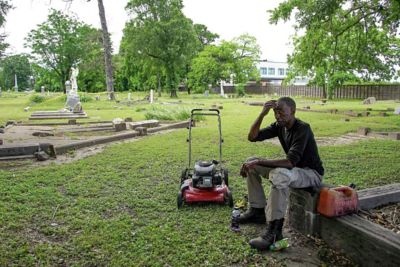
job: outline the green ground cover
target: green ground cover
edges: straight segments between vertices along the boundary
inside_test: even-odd
[[[254,236],[243,233],[238,235],[229,230],[230,215],[231,211],[227,206],[210,205],[185,207],[178,211],[176,207],[176,195],[178,191],[180,171],[187,165],[187,130],[182,129],[159,135],[148,136],[136,142],[111,145],[100,154],[67,164],[32,168],[0,169],[0,266],[208,266],[237,266],[266,265],[271,261],[268,254],[261,254],[249,248],[247,241]],[[355,183],[361,189],[400,181],[400,145],[399,141],[376,139],[345,145],[319,147],[326,171],[325,182],[337,185]],[[250,156],[257,155],[274,158],[283,157],[283,152],[280,147],[267,142],[249,143],[246,139],[248,129],[261,108],[245,105],[241,101],[264,101],[265,97],[255,97],[244,99],[222,99],[218,97],[182,96],[180,107],[209,107],[213,104],[223,105],[222,120],[224,140],[223,151],[224,163],[230,171],[230,182],[234,197],[242,197],[246,192],[245,182],[238,174],[242,161]],[[370,127],[374,130],[399,131],[400,117],[391,114],[387,117],[350,118],[349,122],[343,122],[344,116],[324,113],[298,112],[298,117],[310,123],[317,137],[332,137],[355,131],[361,126]],[[61,95],[55,95],[40,104],[32,105],[27,95],[4,94],[0,99],[0,125],[9,119],[26,120],[30,114],[22,109],[30,104],[31,111],[60,109],[64,103]],[[141,104],[130,106],[102,100],[86,102],[83,107],[92,119],[109,120],[116,117],[131,117],[135,120],[144,119],[149,105]],[[193,153],[196,159],[209,159],[217,156],[218,144],[216,122],[208,117],[193,130]],[[332,108],[350,107],[354,110],[364,108],[360,100],[334,102]],[[396,107],[397,102],[376,103],[379,108]],[[299,107],[311,100],[296,99]],[[160,98],[157,102],[178,102],[167,98]],[[177,104],[160,105],[160,107],[174,109]],[[122,103],[126,95],[117,94]],[[274,120],[270,117],[266,120],[265,125]],[[134,99],[145,96],[135,94]]]

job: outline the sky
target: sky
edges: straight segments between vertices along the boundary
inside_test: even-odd
[[[195,22],[206,25],[210,31],[219,34],[221,40],[229,40],[242,34],[247,33],[256,37],[262,53],[262,59],[281,62],[286,61],[287,55],[291,53],[292,47],[290,40],[294,33],[291,23],[278,23],[278,25],[269,25],[267,11],[274,8],[282,1],[262,0],[183,0],[184,6],[183,13]],[[64,11],[97,28],[101,28],[98,12],[97,1],[75,0],[72,4],[68,4],[63,0],[11,0],[14,7],[7,15],[5,26],[3,30],[8,36],[6,40],[11,47],[6,51],[10,54],[20,53],[24,52],[29,53],[29,49],[23,47],[24,39],[31,30],[36,28],[38,24],[45,22],[50,8],[53,8]],[[126,22],[130,17],[125,9],[127,0],[103,0],[105,8],[106,17],[113,44],[114,51],[118,51],[123,29]]]

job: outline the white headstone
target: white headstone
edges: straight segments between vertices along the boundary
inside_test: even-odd
[[[154,90],[152,88],[150,91],[150,103],[153,103]]]
[[[399,115],[400,115],[400,106],[396,108],[394,112],[394,114]]]
[[[128,101],[131,101],[131,93],[128,93]]]
[[[18,92],[18,83],[17,76],[15,73],[15,83],[14,87],[16,92]]]
[[[41,94],[45,94],[45,87],[43,86],[41,86]]]
[[[222,79],[220,82],[220,95],[223,96],[224,96],[224,87],[225,83]]]

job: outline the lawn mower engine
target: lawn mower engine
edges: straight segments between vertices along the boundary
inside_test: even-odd
[[[192,177],[192,186],[195,188],[211,188],[217,185],[221,185],[222,183],[222,178],[221,173],[217,170],[216,165],[217,167],[218,162],[213,160],[214,161],[198,161],[195,163],[193,176]]]

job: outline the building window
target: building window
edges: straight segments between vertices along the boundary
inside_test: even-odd
[[[268,68],[268,75],[275,75],[275,68]]]
[[[285,71],[284,68],[278,68],[278,75],[280,76],[284,76],[285,75]]]
[[[267,75],[267,68],[263,67],[262,66],[260,70],[261,74],[262,75]]]

